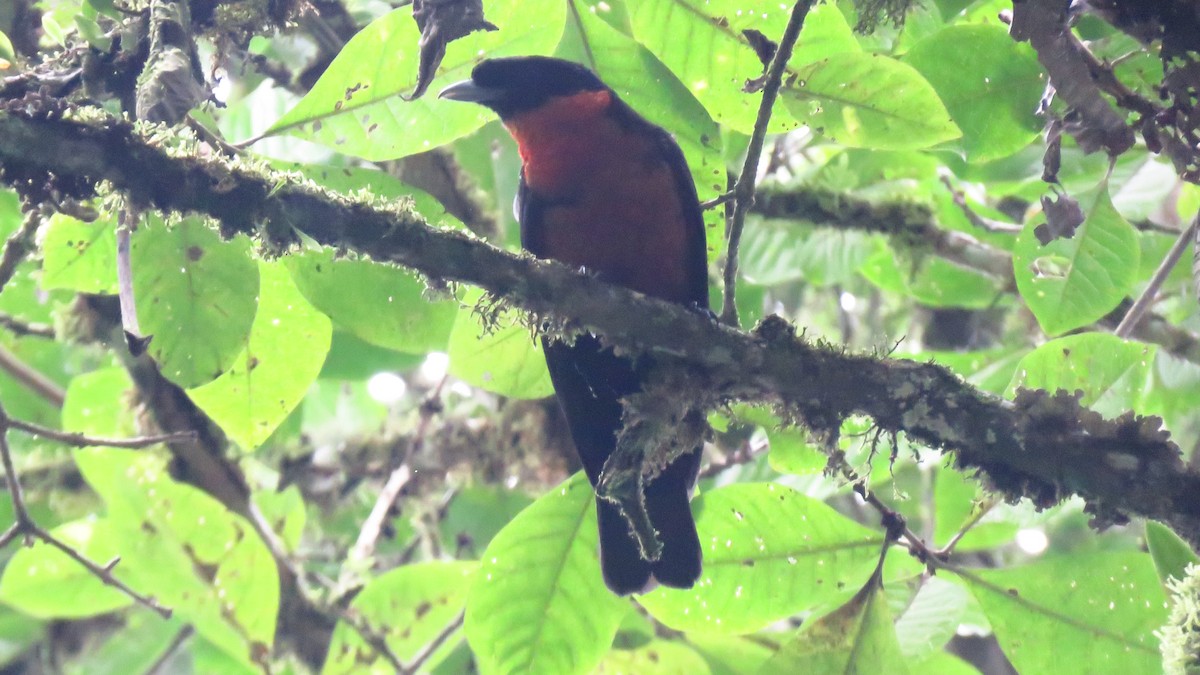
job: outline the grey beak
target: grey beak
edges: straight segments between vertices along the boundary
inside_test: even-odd
[[[471,80],[465,80],[449,85],[438,94],[438,98],[458,101],[485,104],[497,100],[502,94],[501,90],[479,86]]]

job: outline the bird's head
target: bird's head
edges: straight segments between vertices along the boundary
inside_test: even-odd
[[[503,120],[507,121],[552,101],[580,94],[610,92],[609,88],[593,73],[584,66],[557,58],[526,56],[483,60],[472,70],[471,79],[450,85],[440,92],[439,98],[478,103],[495,111]]]

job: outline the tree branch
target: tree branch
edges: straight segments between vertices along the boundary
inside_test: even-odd
[[[141,139],[124,123],[112,121],[90,126],[75,120],[31,120],[0,112],[0,160],[6,180],[49,173],[78,185],[105,180],[138,203],[171,212],[199,212],[217,219],[226,237],[241,232],[263,235],[268,245],[284,250],[295,230],[324,245],[345,247],[377,260],[407,266],[433,279],[472,283],[538,316],[560,319],[565,330],[589,330],[625,351],[652,354],[660,367],[674,369],[690,385],[682,389],[704,407],[735,399],[767,402],[828,440],[836,438],[843,420],[852,415],[868,415],[884,433],[904,433],[915,442],[952,452],[960,470],[981,470],[1007,499],[1026,497],[1045,507],[1076,492],[1103,524],[1134,514],[1166,521],[1193,543],[1200,543],[1200,473],[1187,469],[1158,419],[1126,415],[1111,422],[1080,406],[1071,395],[1023,392],[1011,403],[977,391],[944,368],[931,364],[847,354],[839,348],[806,343],[784,320],[770,316],[750,334],[714,323],[707,315],[603,283],[559,264],[501,251],[460,232],[432,229],[412,210],[351,199],[220,158],[174,157]]]

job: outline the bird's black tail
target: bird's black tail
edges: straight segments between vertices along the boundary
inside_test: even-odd
[[[689,589],[700,576],[701,550],[689,503],[690,492],[698,471],[701,449],[697,449],[678,458],[645,488],[647,513],[664,546],[660,559],[652,563],[643,559],[626,520],[615,504],[597,499],[602,570],[606,585],[614,592],[622,595],[650,590],[652,577],[665,586]],[[547,364],[581,461],[593,486],[598,480],[605,462],[616,446],[616,437],[622,423],[620,398],[641,390],[640,378],[630,361],[602,348],[595,336],[583,335],[572,345],[550,340],[544,341]]]
[[[653,586],[651,578],[665,586],[676,588],[691,588],[700,575],[702,555],[698,536],[689,503],[690,491],[695,478],[694,467],[698,464],[700,449],[680,458],[646,487],[645,493],[647,512],[663,546],[660,558],[653,563],[642,559],[628,523],[613,503],[597,498],[600,539],[601,565],[606,585],[615,593],[622,595],[650,590]]]

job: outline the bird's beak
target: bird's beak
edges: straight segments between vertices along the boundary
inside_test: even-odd
[[[486,105],[491,102],[499,99],[502,94],[501,89],[483,87],[470,80],[465,80],[449,85],[438,94],[438,98],[466,102],[472,102]]]

